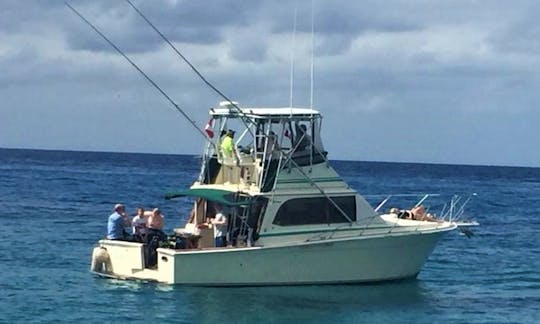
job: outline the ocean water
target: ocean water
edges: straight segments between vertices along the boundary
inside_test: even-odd
[[[491,323],[540,323],[540,168],[526,168],[334,161],[333,165],[350,184],[376,205],[388,193],[410,194],[415,193],[478,193],[467,207],[466,215],[481,223],[472,239],[453,231],[443,238],[415,280],[365,285],[230,288],[199,288],[97,278],[89,273],[90,253],[97,240],[104,236],[107,218],[114,203],[123,202],[131,213],[137,205],[160,206],[166,216],[167,228],[182,226],[190,207],[189,199],[164,201],[163,193],[188,187],[198,174],[199,160],[191,156],[69,152],[0,149],[0,216],[2,232],[0,243],[0,322],[90,322],[237,323]]]

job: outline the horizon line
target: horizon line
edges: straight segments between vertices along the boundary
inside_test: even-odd
[[[459,163],[437,162],[400,161],[368,160],[356,160],[344,158],[337,159],[329,159],[330,161],[345,162],[360,162],[375,163],[416,164],[435,165],[458,166],[483,167],[494,167],[517,168],[540,168],[540,166],[522,165],[509,165],[487,164],[477,164]],[[127,154],[163,155],[170,155],[177,156],[181,155],[194,156],[201,156],[201,154],[195,153],[171,153],[149,152],[118,151],[96,150],[68,149],[42,148],[14,147],[0,147],[0,150],[16,150],[39,151],[59,152],[100,153]]]

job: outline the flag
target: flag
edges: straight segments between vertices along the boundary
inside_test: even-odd
[[[214,136],[213,123],[213,119],[210,119],[206,125],[205,127],[205,131],[209,138],[213,138]]]

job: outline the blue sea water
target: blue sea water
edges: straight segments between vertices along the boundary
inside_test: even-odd
[[[2,233],[0,241],[0,322],[91,322],[250,323],[297,323],[540,323],[540,168],[531,168],[333,161],[333,165],[349,184],[363,194],[374,204],[383,199],[376,195],[391,193],[478,193],[467,207],[467,215],[481,223],[471,239],[454,231],[442,239],[416,280],[364,285],[233,288],[198,288],[96,278],[88,272],[92,247],[105,234],[106,220],[114,203],[124,202],[131,213],[139,205],[164,209],[168,229],[182,225],[190,206],[189,200],[164,201],[163,193],[188,187],[198,174],[199,160],[192,156],[17,150],[0,149],[0,216]]]

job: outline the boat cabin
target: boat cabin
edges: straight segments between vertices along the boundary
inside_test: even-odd
[[[189,244],[198,248],[213,247],[211,226],[209,221],[214,215],[214,204],[218,203],[224,207],[229,221],[228,243],[236,246],[249,245],[267,235],[266,242],[271,241],[272,233],[290,233],[292,229],[313,230],[333,224],[351,224],[356,221],[358,212],[373,217],[374,211],[364,199],[356,194],[329,165],[321,138],[322,116],[317,110],[302,108],[239,108],[236,102],[222,102],[218,107],[210,109],[211,120],[206,129],[209,139],[205,149],[199,178],[188,191],[173,193],[168,197],[189,196],[195,197],[194,206],[185,228],[176,230],[180,233],[195,233],[200,238],[196,244]]]

